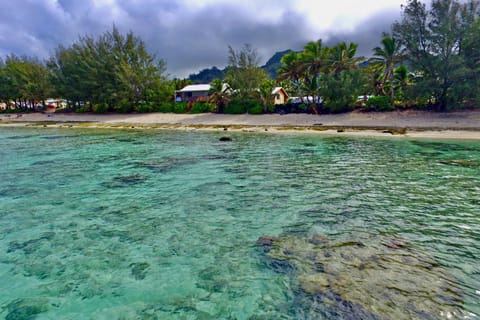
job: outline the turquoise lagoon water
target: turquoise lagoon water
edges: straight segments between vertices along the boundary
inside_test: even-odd
[[[234,141],[226,143],[218,140],[224,133],[31,128],[5,128],[0,129],[0,319],[295,319],[299,317],[289,276],[270,269],[255,244],[260,236],[287,234],[302,236],[323,235],[333,239],[354,233],[388,233],[403,237],[430,254],[458,280],[464,293],[464,309],[475,319],[480,312],[480,142],[332,137],[302,134],[276,134],[228,133]]]

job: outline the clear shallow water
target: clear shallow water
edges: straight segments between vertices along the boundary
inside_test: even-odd
[[[21,315],[32,314],[38,319],[296,319],[298,315],[289,276],[271,270],[264,262],[255,242],[261,236],[287,233],[300,236],[323,235],[334,239],[357,233],[386,233],[401,236],[435,257],[439,263],[458,279],[464,292],[465,309],[472,314],[480,314],[480,142],[474,142],[351,138],[308,135],[230,134],[234,142],[222,143],[217,139],[224,134],[191,132],[0,128],[0,315],[3,319],[25,319]]]

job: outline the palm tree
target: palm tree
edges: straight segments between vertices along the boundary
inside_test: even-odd
[[[293,51],[291,51],[283,56],[281,59],[281,66],[277,70],[277,80],[281,81],[285,81],[292,85],[295,90],[296,94],[303,98],[302,87],[302,83],[304,76],[304,67],[302,62],[299,58],[299,54]]]
[[[301,54],[301,58],[305,65],[309,70],[310,72],[318,74],[325,66],[326,62],[328,47],[324,47],[321,39],[316,41],[311,41],[306,44],[302,53]]]
[[[389,82],[391,103],[393,106],[395,93],[394,84],[395,79],[394,70],[396,64],[402,61],[401,50],[401,44],[393,38],[387,35],[381,41],[382,47],[377,47],[373,48],[374,56],[370,61],[374,63],[382,64],[384,68],[384,76],[381,82],[382,88],[384,88],[386,83]]]
[[[358,64],[363,58],[361,57],[355,57],[358,46],[358,44],[352,43],[348,43],[342,42],[333,47],[329,49],[328,65],[331,74],[338,74],[343,71],[348,70],[356,69]]]
[[[304,87],[307,91],[307,95],[312,96],[313,101],[314,103],[319,100],[318,98],[319,80],[320,74],[324,71],[327,66],[328,56],[329,51],[328,47],[323,47],[321,38],[315,42],[313,41],[306,44],[303,51],[299,56],[304,72]]]
[[[263,111],[264,113],[268,113],[269,112],[269,108],[272,104],[272,93],[275,88],[275,84],[274,81],[270,80],[266,80],[259,86],[258,91],[259,97],[262,103],[263,107]]]
[[[209,102],[215,104],[217,107],[217,112],[219,113],[223,113],[224,107],[230,102],[230,98],[231,94],[230,94],[228,85],[224,84],[222,80],[218,79],[214,79],[211,83],[210,85],[211,87],[209,91]]]

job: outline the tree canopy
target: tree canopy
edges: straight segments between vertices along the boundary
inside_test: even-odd
[[[393,23],[390,33],[384,33],[377,46],[372,49],[370,58],[357,56],[358,45],[353,42],[343,42],[328,46],[321,39],[307,42],[300,52],[288,50],[275,54],[266,65],[279,64],[274,82],[259,64],[260,60],[257,51],[248,43],[238,50],[228,46],[228,66],[222,70],[215,68],[202,70],[198,76],[212,84],[211,101],[221,111],[238,113],[245,112],[267,112],[271,111],[271,90],[276,86],[283,86],[291,97],[297,97],[303,104],[301,109],[316,112],[342,112],[365,106],[366,101],[359,101],[358,96],[377,96],[370,104],[379,103],[385,106],[374,110],[387,110],[404,107],[427,108],[441,111],[467,107],[478,107],[480,100],[480,0],[434,0],[428,5],[419,0],[408,0],[401,8],[401,18]],[[123,34],[115,27],[97,37],[83,36],[69,46],[59,46],[46,62],[34,57],[10,55],[0,58],[0,100],[21,109],[33,109],[50,97],[67,99],[71,109],[78,111],[117,112],[179,111],[173,103],[175,91],[192,82],[188,79],[167,79],[166,62],[149,53],[143,40],[132,33]],[[228,93],[223,90],[223,83],[229,83]]]
[[[44,102],[53,91],[46,66],[41,62],[35,58],[29,57],[20,57],[13,55],[8,55],[4,61],[0,60],[0,100],[16,102],[23,109],[28,108],[35,108],[36,102]]]
[[[76,103],[86,104],[93,109],[109,110],[126,112],[152,108],[154,104],[160,103],[173,93],[166,80],[166,62],[148,53],[144,43],[140,38],[134,36],[131,32],[124,36],[114,27],[111,32],[107,32],[96,39],[87,36],[81,38],[69,48],[59,47],[54,55],[47,63],[52,76],[58,95]]]
[[[357,44],[343,42],[331,47],[323,45],[322,40],[308,42],[304,47],[304,50],[298,53],[292,52],[285,55],[282,59],[282,66],[278,69],[279,79],[290,83],[290,87],[294,89],[294,94],[298,96],[304,104],[310,105],[314,105],[313,111],[318,112],[317,106],[323,106],[324,111],[336,112],[347,111],[352,108],[358,95],[363,92],[366,81],[358,69],[358,65],[363,58],[356,56]]]
[[[240,51],[235,51],[230,45],[229,47],[228,68],[226,81],[240,98],[245,99],[251,98],[257,95],[257,90],[264,81],[268,80],[268,76],[264,70],[259,67],[259,59],[257,51],[248,44],[245,44]]]
[[[416,94],[427,98],[441,110],[469,104],[478,99],[478,70],[471,59],[478,47],[478,41],[480,34],[478,29],[479,1],[473,0],[462,2],[455,0],[433,0],[429,8],[423,3],[417,0],[409,0],[403,8],[401,20],[394,23],[392,28],[394,37],[400,41],[406,53],[406,57],[410,63],[416,79]]]

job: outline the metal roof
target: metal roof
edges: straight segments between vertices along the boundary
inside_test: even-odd
[[[209,91],[211,87],[210,84],[198,84],[196,85],[188,85],[182,89],[180,90],[175,91],[177,92],[192,92],[205,91]]]
[[[272,95],[279,93],[281,91],[283,91],[287,96],[288,98],[288,94],[283,87],[275,87],[273,91],[272,90]]]

